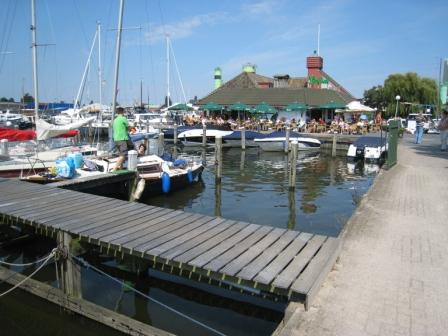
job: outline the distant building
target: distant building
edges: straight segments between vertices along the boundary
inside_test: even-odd
[[[227,107],[237,102],[241,102],[246,104],[252,106],[265,102],[277,108],[281,109],[294,102],[306,104],[310,112],[309,116],[315,118],[322,117],[328,120],[333,117],[334,112],[334,108],[328,108],[328,105],[343,106],[356,99],[353,95],[323,70],[323,58],[315,54],[306,58],[306,63],[308,72],[307,77],[292,77],[288,74],[278,74],[271,77],[261,75],[256,73],[256,66],[252,64],[245,64],[241,73],[232,79],[220,85],[213,91],[198,101],[197,105],[204,105],[210,102],[217,103]],[[222,76],[221,70],[218,75]]]

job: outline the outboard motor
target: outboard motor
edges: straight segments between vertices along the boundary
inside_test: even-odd
[[[357,147],[356,150],[356,158],[363,159],[364,157],[365,148],[364,146],[362,147]]]

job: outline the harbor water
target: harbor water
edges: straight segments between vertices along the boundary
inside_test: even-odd
[[[225,218],[306,232],[337,236],[374,180],[378,168],[349,164],[344,157],[334,157],[324,152],[300,152],[298,157],[296,190],[292,192],[288,190],[287,156],[282,153],[267,153],[255,148],[245,150],[223,149],[223,177],[220,184],[215,184],[215,159],[213,149],[202,150],[198,149],[179,149],[179,156],[193,156],[205,158],[207,165],[201,181],[183,190],[140,201],[150,205],[182,210],[189,212],[220,216]],[[263,306],[255,300],[243,300],[237,295],[225,297],[223,289],[215,289],[211,286],[193,286],[183,279],[152,270],[140,278],[114,275],[146,295],[141,295],[88,268],[82,267],[82,294],[85,299],[159,328],[180,335],[214,335],[214,333],[148,299],[150,297],[226,335],[270,335],[281,321],[286,303],[269,302]],[[68,314],[59,308],[21,291],[17,290],[0,301],[0,321],[5,334],[24,335],[59,334],[69,335],[118,334],[114,331],[83,318]],[[38,259],[54,248],[54,242],[41,238],[34,238],[23,250],[23,246],[0,250],[0,257],[17,263]],[[105,269],[122,269],[120,262],[97,251],[91,251],[81,257],[98,267]],[[49,265],[36,275],[36,279],[57,286],[54,264]],[[0,283],[0,293],[9,287]],[[26,273],[33,270],[14,269]],[[21,320],[28,323],[14,323]]]

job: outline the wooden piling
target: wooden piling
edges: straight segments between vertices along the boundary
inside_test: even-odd
[[[203,124],[202,142],[202,146],[205,147],[206,147],[207,142],[206,129],[207,129],[206,124]]]
[[[176,124],[174,124],[173,129],[173,142],[175,146],[177,145],[178,137],[178,125]]]
[[[336,157],[337,149],[337,141],[336,134],[333,134],[332,149],[332,157]]]
[[[80,298],[82,297],[81,280],[81,269],[79,265],[72,259],[71,255],[73,255],[72,242],[72,237],[69,233],[60,231],[57,236],[58,245],[62,250],[59,262],[60,262],[60,274],[61,276],[60,283],[62,291],[67,295],[73,297]]]
[[[162,132],[160,132],[158,136],[158,154],[161,155],[163,154],[164,150],[164,133]]]
[[[221,182],[222,172],[222,136],[218,134],[215,138],[215,168],[216,172],[215,179],[216,183],[220,183]]]
[[[295,190],[296,180],[296,170],[298,151],[298,143],[295,139],[291,144],[291,150],[289,164],[289,190],[291,191]]]
[[[289,152],[289,148],[290,144],[289,145],[290,132],[290,128],[288,127],[286,128],[285,143],[284,148],[284,152],[287,153]]]
[[[241,130],[241,149],[244,150],[246,149],[246,132],[245,127],[242,127]]]

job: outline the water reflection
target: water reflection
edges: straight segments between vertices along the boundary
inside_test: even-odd
[[[217,186],[214,179],[215,159],[214,150],[188,149],[189,154],[204,155],[208,166],[203,175],[203,188],[192,190],[188,189],[168,195],[164,195],[145,200],[148,204],[167,207],[211,215],[216,215],[231,219],[285,228],[295,228],[295,230],[332,235],[338,234],[346,219],[350,217],[357,203],[355,199],[366,192],[371,184],[376,173],[374,167],[366,166],[350,166],[344,157],[333,157],[322,152],[299,152],[297,166],[296,190],[292,195],[288,189],[287,154],[272,152],[264,152],[255,148],[249,148],[244,151],[232,148],[223,149],[223,168],[221,185]]]

